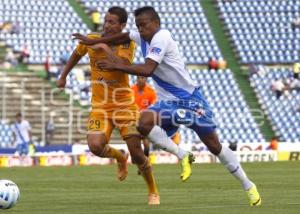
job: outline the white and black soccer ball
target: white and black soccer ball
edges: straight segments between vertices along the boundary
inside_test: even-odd
[[[20,197],[20,192],[18,186],[13,182],[9,180],[0,180],[0,209],[9,209],[13,207],[18,201]]]

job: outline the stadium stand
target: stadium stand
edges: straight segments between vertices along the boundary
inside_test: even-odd
[[[191,77],[197,85],[199,85],[204,95],[207,99],[211,106],[215,115],[215,119],[218,126],[217,132],[218,132],[221,142],[227,143],[234,142],[265,142],[265,139],[261,133],[258,126],[250,112],[250,110],[246,103],[242,94],[234,78],[232,73],[229,69],[223,70],[201,70],[197,69],[195,70],[190,70]],[[184,143],[193,143],[199,141],[199,139],[193,131],[181,126],[180,131]],[[130,83],[134,85],[135,78],[131,76]],[[150,77],[148,80],[149,84],[153,86],[153,81]]]
[[[12,130],[9,124],[8,124],[4,121],[0,121],[0,148],[6,148],[12,146],[13,139],[13,135]]]
[[[15,33],[4,32],[0,31],[0,39],[4,40],[7,46],[11,46],[15,51],[21,52],[24,47],[27,46],[30,53],[28,63],[35,64],[42,64],[45,60],[48,51],[52,59],[52,63],[56,64],[60,63],[60,58],[66,51],[70,52],[75,46],[76,42],[71,40],[71,34],[75,32],[85,33],[89,32],[88,28],[74,11],[67,1],[61,0],[2,0],[0,6],[0,20],[3,22],[10,22],[14,25],[18,25],[19,30]],[[89,60],[85,58],[81,61],[86,64]]]
[[[218,7],[220,12],[220,16],[224,21],[234,47],[240,59],[240,62],[244,64],[255,63],[280,64],[291,63],[300,60],[300,56],[299,52],[300,46],[300,28],[292,28],[292,21],[297,18],[300,18],[300,1],[296,0],[282,0],[278,1],[270,0],[240,0],[228,1],[218,0]]]
[[[271,86],[272,82],[279,79],[288,84],[293,81],[293,73],[291,69],[283,68],[266,68],[266,73],[258,73],[251,76],[251,85],[254,89],[261,105],[271,123],[276,134],[281,141],[290,142],[299,142],[300,140],[300,89],[289,90],[285,93],[278,99],[276,98],[275,93],[271,90]],[[299,79],[298,82],[298,87],[300,87],[299,84]]]
[[[148,3],[147,1],[121,0],[109,0],[105,1],[89,0],[80,0],[86,9],[97,8],[101,15],[103,20],[105,14],[109,7],[114,6],[118,6],[125,7],[130,14],[127,26],[127,29],[135,29],[135,23],[132,13],[137,7],[145,6],[151,2],[151,5],[160,13],[161,19],[161,27],[170,30],[173,34],[175,39],[181,43],[181,51],[184,57],[186,63],[193,64],[206,64],[210,57],[218,59],[223,58],[213,36],[201,6],[198,0],[163,1],[152,0]],[[140,51],[138,49],[135,62],[143,62],[143,58]]]
[[[68,76],[67,79],[65,92],[68,94],[73,93],[73,98],[79,102],[82,106],[86,106],[90,104],[92,93],[91,95],[90,87],[91,83],[89,79],[84,76],[84,71],[81,69],[73,69]]]
[[[0,125],[0,144],[4,146],[7,142],[11,142],[9,124],[14,123],[16,113],[20,112],[23,106],[23,114],[25,119],[29,121],[32,127],[32,134],[35,140],[42,141],[41,137],[43,132],[43,116],[46,122],[52,115],[55,127],[55,132],[52,144],[66,144],[68,141],[68,129],[70,123],[72,125],[72,133],[73,137],[70,142],[79,141],[85,141],[85,136],[80,132],[79,127],[84,133],[86,124],[85,116],[88,112],[88,110],[83,111],[82,108],[74,106],[70,109],[68,100],[63,96],[56,89],[52,90],[50,83],[42,80],[34,74],[26,72],[18,73],[8,73],[0,72],[0,77],[1,83],[0,92],[1,96],[0,103],[2,110],[0,113],[0,117],[6,120],[8,123]],[[72,113],[72,122],[69,123],[69,115],[71,109]],[[3,107],[5,110],[5,115],[3,115]],[[44,102],[43,99],[42,92],[44,92]],[[1,139],[5,139],[2,142]]]

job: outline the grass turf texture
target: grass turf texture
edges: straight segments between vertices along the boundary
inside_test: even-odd
[[[274,214],[278,213],[298,214],[300,209],[300,201],[299,162],[274,162],[272,163],[248,163],[243,165],[249,176],[255,181],[263,199],[263,206],[259,208],[252,208],[248,206],[248,202],[245,194],[236,180],[226,172],[221,164],[194,164],[193,176],[184,184],[179,179],[179,165],[154,165],[155,174],[159,185],[161,197],[161,205],[157,207],[148,207],[147,202],[147,192],[142,178],[137,175],[135,166],[130,166],[128,178],[123,183],[116,180],[116,165],[81,167],[43,167],[21,168],[0,168],[0,179],[10,179],[17,183],[21,192],[21,199],[15,207],[9,210],[1,211],[1,213],[44,214],[80,214],[87,213],[91,214],[98,213],[201,213],[209,214],[214,213],[239,213],[259,213]]]

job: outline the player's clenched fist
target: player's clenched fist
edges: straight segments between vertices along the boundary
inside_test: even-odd
[[[66,79],[64,78],[59,78],[56,82],[56,86],[59,88],[64,88],[66,84]]]

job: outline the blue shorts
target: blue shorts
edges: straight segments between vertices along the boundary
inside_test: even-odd
[[[17,150],[20,156],[21,155],[27,155],[29,152],[29,144],[27,143],[22,143],[17,145]]]
[[[168,136],[174,135],[178,129],[180,125],[184,125],[189,128],[193,129],[199,137],[202,137],[213,132],[216,128],[216,124],[213,120],[213,113],[208,103],[204,97],[199,89],[195,89],[193,93],[189,98],[173,101],[160,101],[156,103],[148,109],[155,111],[159,114],[160,122],[160,126],[167,132]]]

